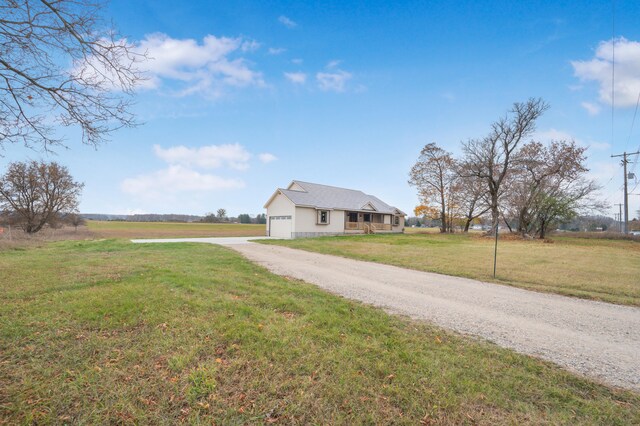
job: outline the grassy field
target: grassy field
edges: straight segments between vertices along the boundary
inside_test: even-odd
[[[307,284],[272,275],[228,249],[209,245],[187,244],[135,245],[122,240],[54,242],[35,248],[1,250],[0,256],[0,424],[213,424],[378,424],[627,424],[640,422],[640,395],[606,388],[575,376],[545,362],[425,325],[388,315],[381,310],[336,297]]]
[[[264,236],[266,231],[265,225],[245,224],[184,223],[168,222],[136,222],[114,221],[87,221],[87,228],[96,236],[102,238],[161,238],[184,237],[218,237],[241,236]]]
[[[468,235],[459,234],[445,235],[434,233],[412,233],[403,235],[370,235],[291,240],[285,241],[263,241],[264,243],[284,245],[295,248],[389,264],[408,268],[502,283],[524,288],[622,304],[640,306],[640,242],[633,241],[555,237],[551,242],[514,240],[500,240],[498,251],[497,279],[493,280],[493,240],[476,234]]]

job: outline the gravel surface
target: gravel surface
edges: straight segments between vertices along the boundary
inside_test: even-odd
[[[174,238],[152,239],[132,239],[132,243],[162,243],[185,242],[195,242],[225,245],[250,244],[252,240],[262,239],[260,240],[269,239],[274,239],[276,238],[261,236],[254,236],[252,237],[213,237],[205,238]]]
[[[390,312],[430,321],[440,326],[463,333],[482,337],[501,346],[551,361],[570,370],[612,385],[640,391],[640,308],[622,306],[530,291],[467,279],[405,269],[397,267],[302,251],[283,247],[244,242],[205,241],[227,245],[276,274],[300,279],[346,297],[384,308]]]

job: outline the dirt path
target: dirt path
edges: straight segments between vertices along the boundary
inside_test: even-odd
[[[391,312],[429,321],[452,330],[485,338],[501,346],[549,360],[575,372],[624,388],[640,390],[640,309],[535,292],[467,279],[404,269],[392,266],[348,259],[276,246],[251,243],[239,244],[227,244],[250,260],[264,266],[276,274],[298,278],[343,296],[381,307]]]

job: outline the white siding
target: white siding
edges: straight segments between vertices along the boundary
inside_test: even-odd
[[[296,209],[293,203],[286,197],[280,193],[278,193],[269,204],[267,207],[267,235],[271,235],[270,232],[270,217],[275,216],[291,216],[291,224],[295,223],[295,217]],[[279,237],[290,238],[292,235],[286,236],[278,235]],[[280,225],[285,225],[279,223],[278,226],[279,227],[278,231],[282,232]]]
[[[405,220],[404,216],[399,216],[399,225],[397,226],[392,226],[392,231],[395,232],[403,232],[404,230]]]
[[[267,211],[267,235],[283,238],[291,238],[310,237],[326,235],[337,235],[345,233],[345,210],[329,210],[329,224],[318,224],[318,208],[297,206],[288,198],[277,190],[266,207]],[[399,225],[393,226],[391,232],[404,232],[404,217],[399,215]],[[383,214],[383,223],[393,225],[395,216],[387,214]],[[294,190],[303,189],[295,182],[290,185],[289,189]],[[365,231],[362,230],[349,232],[361,233]],[[361,219],[364,212],[360,210]]]
[[[345,214],[345,210],[330,210],[329,217],[329,224],[317,224],[317,210],[314,208],[296,207],[294,226],[294,232],[299,233],[344,233]]]

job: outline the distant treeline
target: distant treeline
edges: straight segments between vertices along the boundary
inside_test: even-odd
[[[596,232],[601,231],[622,232],[622,226],[620,222],[610,217],[601,215],[581,215],[565,223],[559,225],[557,229],[561,231],[584,232]],[[440,221],[436,219],[413,217],[408,217],[404,224],[409,227],[436,227],[440,226]],[[484,229],[489,229],[491,225],[488,218],[479,218],[474,224],[479,225]],[[640,230],[640,220],[635,218],[629,222],[629,230]],[[511,223],[510,226],[515,227],[516,223]]]
[[[103,214],[81,214],[82,217],[89,220],[116,221],[148,222],[197,222],[202,220],[203,216],[176,214],[143,214],[125,215]]]
[[[88,220],[113,221],[148,222],[197,222],[220,223],[247,223],[262,224],[266,223],[266,214],[259,214],[255,216],[247,214],[241,214],[237,217],[227,217],[225,212],[221,211],[219,216],[211,213],[204,216],[177,214],[140,214],[128,215],[106,214],[80,214],[81,217]]]
[[[201,222],[212,223],[231,223],[254,224],[266,224],[266,214],[259,214],[256,216],[252,216],[248,214],[241,214],[236,217],[226,217],[226,210],[220,208],[217,213],[209,213],[200,220]]]

